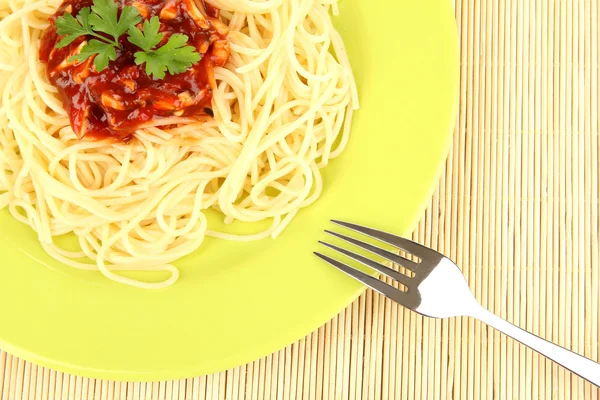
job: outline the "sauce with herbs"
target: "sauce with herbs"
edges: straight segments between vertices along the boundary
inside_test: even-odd
[[[92,6],[92,0],[66,0],[51,18],[50,23],[42,38],[39,59],[47,65],[47,74],[51,82],[58,90],[74,131],[80,138],[87,137],[98,139],[109,137],[126,141],[131,138],[136,129],[152,125],[160,118],[212,115],[211,107],[212,91],[215,86],[213,68],[226,64],[229,54],[228,27],[218,20],[219,11],[200,0],[116,0],[120,10],[127,5],[136,7],[145,21],[156,15],[160,20],[160,31],[164,35],[158,46],[162,46],[172,34],[179,33],[189,36],[188,44],[194,46],[203,58],[182,73],[175,75],[166,74],[164,79],[159,80],[147,75],[144,66],[134,64],[134,53],[140,49],[128,41],[125,34],[119,40],[123,50],[117,48],[117,59],[109,63],[108,67],[99,72],[94,68],[92,56],[81,62],[68,62],[69,57],[77,54],[91,37],[82,36],[63,48],[55,47],[61,38],[56,31],[55,20],[66,12],[76,16],[81,8]]]

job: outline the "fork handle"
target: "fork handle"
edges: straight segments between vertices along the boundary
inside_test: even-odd
[[[485,309],[481,307],[471,314],[472,317],[476,318],[520,342],[576,374],[597,386],[600,386],[600,364],[594,361],[541,338],[510,323]]]

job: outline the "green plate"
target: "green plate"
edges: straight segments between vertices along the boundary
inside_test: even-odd
[[[252,243],[235,243],[209,239],[196,253],[180,261],[181,278],[173,287],[158,291],[146,291],[112,283],[95,272],[78,273],[50,259],[42,250],[32,229],[13,220],[5,209],[0,214],[0,348],[20,357],[62,371],[91,377],[121,380],[148,380],[173,379],[211,373],[246,363],[284,347],[321,326],[359,295],[361,287],[312,255],[331,217],[365,224],[402,234],[408,232],[423,212],[435,186],[449,147],[456,106],[458,79],[458,43],[450,0],[380,0],[376,1],[342,0],[335,22],[344,39],[354,69],[362,107],[355,115],[349,148],[324,171],[324,194],[315,204],[302,211],[277,240],[267,239]]]

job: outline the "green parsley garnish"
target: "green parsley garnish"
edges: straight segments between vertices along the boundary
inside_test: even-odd
[[[201,59],[200,55],[193,46],[187,45],[188,37],[183,34],[173,34],[165,44],[157,49],[151,50],[159,44],[163,37],[163,33],[159,33],[160,24],[158,16],[155,16],[143,23],[143,33],[139,28],[132,26],[128,31],[129,36],[127,40],[143,50],[134,54],[135,58],[135,63],[138,65],[145,63],[146,73],[160,79],[163,79],[166,71],[173,75],[185,72],[187,68]]]
[[[201,57],[193,46],[187,45],[188,37],[183,34],[173,34],[163,46],[154,49],[163,38],[163,34],[159,33],[160,25],[159,18],[155,16],[143,23],[143,31],[136,27],[142,20],[138,10],[132,6],[125,6],[118,16],[118,7],[114,0],[94,0],[92,7],[85,7],[80,10],[76,17],[69,13],[63,15],[56,20],[57,33],[63,37],[57,44],[58,48],[65,47],[81,36],[87,35],[95,37],[84,45],[79,54],[70,57],[68,62],[80,62],[95,54],[94,65],[97,71],[101,71],[117,58],[117,49],[123,49],[118,39],[127,32],[129,42],[139,47],[141,51],[137,51],[134,55],[137,66],[145,63],[146,73],[154,78],[163,79],[167,70],[171,74],[182,73],[193,64],[199,61]]]

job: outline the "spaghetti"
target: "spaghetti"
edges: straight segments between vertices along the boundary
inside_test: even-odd
[[[230,57],[226,65],[214,69],[216,81],[212,101],[213,118],[174,117],[137,131],[131,143],[116,143],[110,140],[80,140],[72,129],[55,87],[48,82],[44,65],[38,59],[41,34],[61,2],[54,0],[0,0],[0,206],[35,230],[45,251],[56,260],[78,269],[98,270],[111,280],[143,288],[155,289],[169,286],[178,279],[178,269],[171,263],[199,248],[206,236],[239,242],[278,236],[300,209],[313,203],[322,191],[321,169],[342,152],[348,140],[352,111],[357,108],[357,95],[350,66],[340,37],[332,25],[329,13],[336,8],[335,0],[213,0],[208,3],[221,10],[220,19],[229,27]],[[204,211],[212,207],[224,214],[225,222],[272,220],[269,229],[253,235],[237,235],[210,229]],[[125,270],[169,271],[169,278],[159,283],[129,278],[117,273]],[[75,233],[80,248],[75,252],[57,246],[56,236]]]

